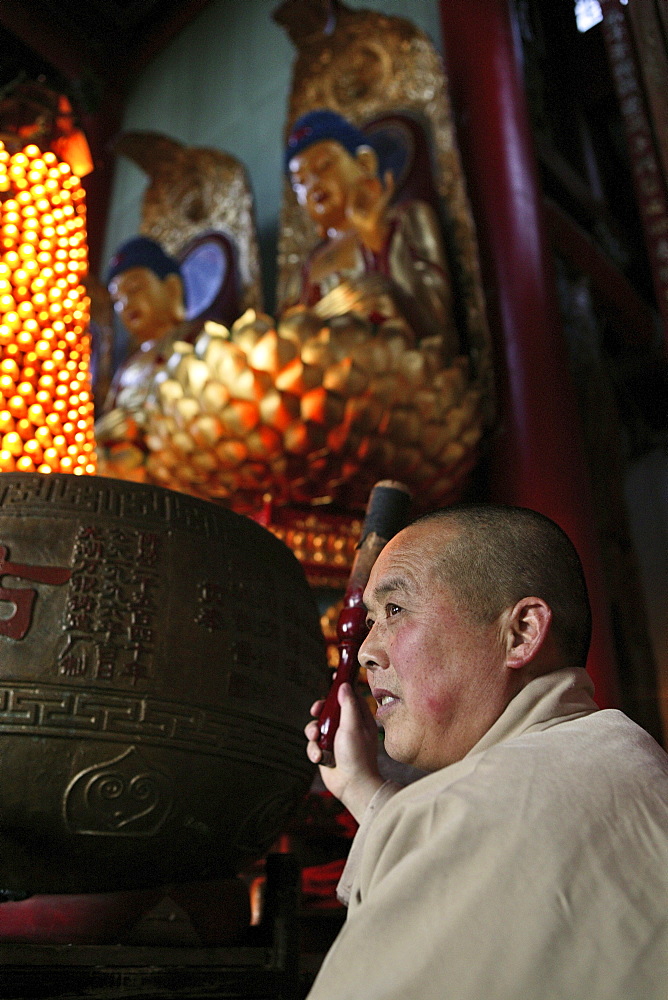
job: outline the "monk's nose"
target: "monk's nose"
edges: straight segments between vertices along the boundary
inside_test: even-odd
[[[387,659],[378,640],[376,627],[372,627],[361,646],[358,655],[359,662],[366,670],[372,670],[385,667],[387,666]]]

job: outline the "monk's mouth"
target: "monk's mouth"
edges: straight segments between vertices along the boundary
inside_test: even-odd
[[[399,704],[400,700],[397,696],[389,692],[383,691],[374,694],[377,706],[376,715],[376,719],[379,720],[389,713],[395,706]]]

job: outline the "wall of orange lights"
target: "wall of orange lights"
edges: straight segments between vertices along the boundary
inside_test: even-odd
[[[89,302],[83,281],[88,269],[86,236],[85,193],[77,176],[53,152],[43,152],[35,144],[11,155],[0,141],[0,472],[12,471],[67,472],[80,475],[96,473],[93,405],[90,378]]]

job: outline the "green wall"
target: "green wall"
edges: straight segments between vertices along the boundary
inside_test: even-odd
[[[271,14],[279,7],[279,0],[214,0],[179,36],[148,65],[128,95],[122,129],[158,131],[189,145],[217,148],[230,153],[246,165],[254,192],[267,309],[272,310],[274,301],[277,225],[282,183],[282,137],[295,50],[285,31],[273,22]],[[147,182],[146,175],[130,161],[119,156],[116,165],[103,257],[104,267],[118,245],[138,231],[142,194]],[[426,32],[440,50],[438,0],[346,0],[350,7],[376,10],[407,18]]]

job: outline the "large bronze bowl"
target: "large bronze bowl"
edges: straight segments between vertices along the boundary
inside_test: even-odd
[[[299,564],[287,547],[255,522],[212,503],[162,488],[94,477],[0,473],[0,890],[13,894],[103,891],[183,880],[219,878],[237,872],[247,859],[259,856],[279,834],[312,779],[312,768],[305,756],[302,731],[313,698],[324,689],[326,674],[324,643],[314,600]]]

